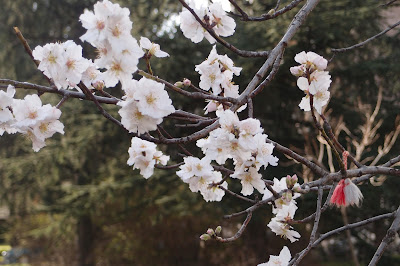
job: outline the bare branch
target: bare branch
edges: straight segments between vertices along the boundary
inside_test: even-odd
[[[334,53],[337,53],[346,52],[352,49],[358,48],[361,47],[371,41],[385,34],[392,29],[400,25],[400,21],[390,26],[386,29],[379,33],[373,36],[362,42],[349,47],[337,49],[332,49],[330,50]]]
[[[329,237],[333,235],[335,235],[343,231],[359,227],[379,220],[393,217],[395,214],[395,212],[391,212],[393,213],[389,213],[380,215],[366,219],[362,221],[346,225],[330,231],[326,233],[320,235],[320,237],[312,244],[312,248],[316,247],[320,242]]]
[[[312,244],[314,243],[321,215],[321,206],[323,191],[321,187],[319,187],[318,192],[316,213],[315,217],[314,222],[313,228],[311,233],[309,242],[307,246],[304,250],[299,253],[296,254],[294,258],[290,261],[289,265],[293,265],[293,264],[297,265],[309,252],[312,248]]]
[[[223,239],[225,238],[218,238],[216,239],[220,242],[231,242],[236,240],[242,235],[246,228],[252,217],[252,212],[248,212],[247,216],[241,227],[235,235],[229,238]]]
[[[383,254],[383,253],[387,247],[394,239],[397,232],[400,228],[400,206],[395,213],[395,218],[387,233],[380,244],[373,257],[369,264],[369,266],[373,266],[377,265],[378,262]]]
[[[247,16],[240,15],[236,15],[238,16],[244,21],[263,21],[276,18],[277,17],[289,11],[299,5],[303,0],[294,0],[289,4],[281,9],[273,13],[270,13],[264,14],[258,17],[250,17],[246,15]],[[277,1],[277,4],[275,8],[276,10],[279,3],[279,1]]]

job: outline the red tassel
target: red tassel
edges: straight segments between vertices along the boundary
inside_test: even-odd
[[[346,206],[346,202],[344,190],[345,186],[343,178],[338,184],[335,189],[331,198],[330,201],[331,204],[335,204],[338,206]]]
[[[339,182],[335,189],[330,201],[331,204],[335,204],[337,206],[343,206],[354,205],[359,206],[363,198],[363,196],[359,188],[348,178],[344,179],[346,180],[343,179]]]

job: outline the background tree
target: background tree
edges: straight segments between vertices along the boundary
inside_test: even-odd
[[[270,219],[263,213],[253,221],[246,238],[227,246],[208,246],[206,252],[198,251],[197,237],[203,228],[219,219],[220,214],[242,210],[245,206],[240,201],[226,197],[221,208],[216,210],[217,204],[205,204],[198,196],[193,194],[170,172],[160,172],[151,182],[145,182],[128,167],[121,167],[127,161],[126,146],[129,136],[98,115],[95,107],[78,101],[68,101],[63,106],[63,121],[68,129],[65,136],[51,140],[51,144],[38,154],[32,154],[28,143],[20,143],[21,138],[17,136],[4,136],[0,139],[2,147],[1,173],[3,201],[9,205],[13,219],[18,219],[51,213],[55,221],[47,220],[45,224],[54,226],[46,238],[51,240],[54,230],[64,230],[66,226],[76,227],[86,221],[82,235],[99,241],[88,251],[80,249],[84,255],[94,252],[98,262],[138,264],[152,262],[157,258],[172,265],[177,262],[197,258],[198,263],[231,263],[226,255],[243,243],[254,243],[243,249],[243,254],[250,254],[258,259],[236,262],[241,265],[258,263],[266,259],[266,242],[275,242],[275,236],[256,233]],[[376,1],[321,1],[286,50],[285,61],[270,87],[255,100],[255,117],[263,117],[262,122],[271,139],[303,149],[304,139],[313,139],[317,136],[310,117],[306,118],[297,106],[301,91],[296,92],[295,80],[287,70],[293,65],[292,56],[303,50],[312,50],[326,56],[332,55],[330,48],[349,46],[382,30],[380,26],[383,7],[377,8]],[[338,135],[342,141],[361,136],[362,132],[356,130],[362,115],[353,105],[359,95],[364,103],[376,103],[377,87],[385,87],[380,117],[385,119],[379,131],[381,136],[394,129],[393,121],[399,110],[392,95],[398,93],[398,80],[391,78],[400,72],[397,65],[399,39],[397,33],[391,36],[384,36],[368,44],[366,48],[337,55],[329,66],[333,77],[337,77],[334,84],[335,94],[330,105],[334,111],[329,119],[339,119],[342,114],[348,128],[355,136]],[[22,1],[5,1],[6,17],[1,18],[6,23],[0,23],[0,37],[4,45],[0,55],[6,63],[0,64],[0,76],[40,83],[45,82],[12,33],[12,26],[18,25],[33,47],[47,42],[78,38],[84,32],[77,19],[84,8],[93,5],[94,1]],[[160,25],[181,8],[173,1],[147,1],[132,4],[131,11],[135,31],[161,44],[164,50],[174,55],[173,60],[160,61],[154,66],[159,76],[168,78],[172,83],[186,77],[197,83],[198,79],[192,70],[209,54],[209,44],[195,45],[184,39],[180,30],[161,33],[160,26],[150,27],[146,25]],[[242,49],[249,50],[271,47],[276,43],[299,7],[268,23],[267,31],[257,23],[238,23],[237,33],[228,40]],[[372,202],[388,202],[384,210],[391,211],[397,207],[396,181],[392,179],[379,187],[384,191],[378,199],[364,193]],[[236,65],[242,66],[247,74],[235,80],[243,88],[261,65],[262,59],[246,60],[233,56]],[[303,171],[298,165],[288,164],[287,169],[267,169],[266,177],[283,176],[292,171]],[[256,1],[247,8],[259,11],[257,15],[267,12],[277,4],[269,1]],[[177,243],[175,230],[188,232],[192,238],[182,232],[182,239],[193,239],[185,250]],[[142,242],[149,242],[155,253],[143,252]],[[185,109],[192,104],[177,96],[178,104]],[[74,237],[70,230],[66,230],[66,241],[73,245]],[[166,233],[155,242],[148,232],[159,234],[159,230]],[[368,158],[382,141],[376,142],[364,156]],[[323,225],[329,228],[337,227],[342,221],[333,219],[331,224]],[[44,95],[45,99],[55,104],[57,100],[52,95]],[[210,216],[196,221],[191,217],[205,214]],[[174,159],[180,159],[177,149],[172,148]],[[301,204],[306,206],[313,201],[306,197]],[[116,108],[111,106],[106,109],[116,116]],[[362,261],[369,258],[369,254],[359,254]],[[174,135],[188,129],[180,129],[169,132]],[[14,223],[10,223],[9,231],[15,234]],[[390,153],[382,157],[382,162],[394,155]],[[273,254],[278,254],[272,245],[268,250]],[[136,232],[144,226],[146,233]],[[219,53],[230,52],[219,47]],[[177,255],[179,247],[185,254]],[[276,121],[280,121],[280,127],[274,127]],[[377,207],[376,214],[384,212]],[[193,226],[201,229],[184,229]],[[119,2],[129,8],[129,3]],[[27,235],[17,236],[26,240]],[[361,243],[372,248],[373,244]],[[329,159],[324,156],[322,164]],[[398,143],[392,150],[398,150]],[[87,263],[95,263],[91,258]],[[175,254],[174,259],[168,253]],[[372,215],[367,213],[362,218]]]

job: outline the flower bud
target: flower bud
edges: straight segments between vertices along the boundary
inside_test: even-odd
[[[267,15],[271,15],[270,16],[274,14],[275,13],[275,9],[271,9],[267,14]]]
[[[286,182],[287,186],[288,189],[292,189],[297,182],[298,180],[297,176],[296,174],[292,176],[288,175],[286,178]]]
[[[103,90],[104,86],[104,82],[102,81],[97,81],[92,84],[92,85],[95,89],[100,91]]]
[[[183,83],[183,84],[185,87],[189,87],[191,84],[191,80],[184,78]]]
[[[215,233],[218,234],[220,234],[222,230],[222,228],[223,227],[219,226],[215,229]]]
[[[210,236],[215,234],[214,230],[210,228],[207,230],[207,234],[210,235]]]
[[[174,86],[181,88],[185,87],[184,86],[184,83],[179,81],[175,83]]]
[[[211,236],[207,234],[204,234],[200,236],[200,240],[206,241],[211,239]]]

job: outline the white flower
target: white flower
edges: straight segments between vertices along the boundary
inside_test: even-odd
[[[96,42],[100,42],[107,38],[107,19],[113,14],[114,10],[114,6],[109,0],[105,0],[102,2],[97,2],[94,6],[94,12],[88,11],[90,10],[85,10],[83,14],[78,18],[82,22],[82,26],[88,31],[80,38],[83,41],[87,41],[93,45]]]
[[[169,54],[165,52],[160,50],[160,45],[158,44],[152,43],[149,39],[145,37],[141,37],[140,42],[140,47],[143,49],[147,50],[150,55],[153,55],[160,58],[169,56]]]
[[[121,8],[118,4],[114,4],[107,0],[103,0],[102,2],[97,2],[94,6],[94,13],[90,11],[86,10],[80,17],[83,27],[87,29],[87,31],[81,38],[82,41],[87,41],[97,48],[97,44],[107,40],[112,44],[113,48],[118,50],[120,45],[123,44],[125,37],[129,36],[132,28],[132,23],[129,17],[130,11],[126,8]]]
[[[209,159],[205,157],[200,160],[200,159],[196,157],[189,156],[184,158],[184,164],[180,166],[180,170],[176,172],[178,173],[177,174],[185,183],[189,183],[190,178],[195,177],[200,177],[198,178],[204,177],[208,179],[209,178],[213,176],[212,172],[213,168],[210,163]]]
[[[306,68],[310,69],[310,73],[316,70],[322,71],[326,69],[328,61],[321,56],[313,52],[307,52],[307,53],[303,51],[295,56],[295,61],[301,64],[305,65]]]
[[[135,100],[131,100],[129,101],[121,101],[116,104],[122,107],[118,112],[121,117],[121,122],[124,127],[130,132],[141,134],[158,129],[156,126],[162,122],[162,118],[155,119],[155,118],[142,114],[140,111]]]
[[[235,173],[230,176],[233,178],[237,178],[241,180],[242,188],[241,193],[246,196],[252,194],[255,187],[260,193],[264,193],[265,185],[264,181],[261,179],[262,175],[257,172],[256,168],[252,167],[246,170],[242,169],[241,169],[237,171],[235,168]]]
[[[256,161],[255,163],[258,169],[263,165],[265,169],[269,164],[273,166],[277,166],[278,162],[279,159],[275,156],[272,155],[274,147],[275,146],[271,143],[266,143],[266,141],[267,135],[263,134],[258,134],[254,136],[253,140],[257,150],[256,153]]]
[[[287,266],[289,263],[291,258],[291,254],[289,250],[285,245],[280,252],[279,256],[276,256],[270,255],[270,258],[268,262],[260,264],[257,265],[259,266]]]
[[[213,94],[218,95],[219,95],[221,91],[221,87],[220,86],[224,79],[222,74],[218,63],[213,63],[215,64],[203,64],[197,65],[195,70],[201,74],[200,79],[199,87],[207,92],[211,87],[213,91]]]
[[[292,227],[288,224],[280,222],[278,219],[279,218],[272,218],[270,223],[267,225],[275,234],[280,236],[286,239],[289,239],[291,242],[292,243],[298,240],[301,236],[297,231],[291,230],[294,227]]]
[[[227,37],[233,35],[235,31],[236,24],[234,19],[228,16],[224,10],[223,9],[221,3],[217,2],[215,2],[209,6],[209,10],[211,14],[210,19],[211,17],[211,24],[216,24],[213,28],[216,34],[220,36]]]
[[[63,134],[64,134],[64,125],[57,119],[59,119],[61,115],[61,111],[58,109],[52,106],[51,110],[48,110],[48,115],[45,120],[39,121],[33,127],[32,125],[32,130],[36,138],[37,138],[44,141],[46,138],[50,138],[51,137],[57,132]]]
[[[154,164],[159,163],[165,165],[169,159],[169,156],[162,155],[162,152],[156,150],[156,144],[152,143],[153,142],[146,141],[136,137],[133,137],[131,141],[131,147],[128,149],[129,157],[127,164],[132,166],[133,164],[133,169],[139,169],[142,176],[147,179],[154,173]]]
[[[225,195],[225,191],[215,185],[210,185],[213,183],[218,183],[223,180],[222,179],[222,175],[220,172],[214,171],[213,172],[214,177],[210,179],[209,180],[207,186],[203,186],[200,190],[201,195],[202,194],[203,198],[206,202],[213,201],[221,201],[224,195]],[[226,189],[227,189],[228,185],[226,181],[219,186],[221,186]]]
[[[64,63],[64,59],[63,55],[64,51],[63,47],[57,43],[50,43],[43,46],[37,46],[32,52],[34,59],[40,61],[38,68],[40,70],[48,77],[51,78],[57,77],[64,74],[61,72],[61,68]]]
[[[14,117],[10,109],[12,107],[14,100],[13,98],[15,94],[15,87],[11,85],[8,85],[6,93],[2,90],[0,90],[0,136],[1,136],[6,132],[10,134],[13,134],[17,132],[17,129],[12,126],[14,122]]]
[[[13,103],[13,98],[15,94],[15,87],[11,85],[8,85],[7,89],[7,93],[2,90],[0,90],[0,124],[8,121],[13,119],[13,116],[10,109],[9,108]]]
[[[44,108],[42,108],[42,103],[38,95],[34,94],[35,95],[29,95],[25,96],[24,100],[14,100],[13,106],[13,110],[16,121],[15,126],[18,127],[27,127],[35,125],[39,121],[44,120],[48,114],[47,111],[52,108],[48,105]]]
[[[323,75],[323,77],[317,79],[313,79],[310,85],[307,78],[303,77],[299,77],[297,81],[298,87],[306,93],[306,96],[304,97],[299,105],[299,107],[305,111],[310,111],[311,109],[309,95],[313,95],[313,106],[317,111],[320,115],[322,112],[322,107],[328,103],[330,94],[328,90],[331,82],[329,75]]]
[[[108,65],[106,66],[107,70],[106,72],[102,73],[101,77],[105,82],[105,87],[112,87],[118,84],[118,80],[122,83],[126,82],[132,79],[132,73],[137,70],[138,58],[127,57],[122,54],[118,55],[118,56],[114,55]]]
[[[204,31],[203,27],[199,24],[189,10],[185,9],[180,13],[180,27],[185,37],[189,39],[194,43],[198,43],[203,40],[204,36]],[[204,8],[193,8],[195,12],[200,18],[204,18],[206,11]]]
[[[212,4],[208,7],[202,6],[199,7],[194,5],[194,3],[189,3],[189,5],[203,22],[212,28],[216,34],[216,35],[225,37],[233,35],[235,31],[236,24],[233,18],[229,17],[223,9],[221,4],[216,2]],[[188,10],[184,9],[180,14],[180,27],[185,37],[189,38],[192,42],[196,43],[200,42],[204,37],[211,43],[215,43],[216,40],[205,30],[202,27],[194,17]]]
[[[214,45],[207,59],[200,64],[196,66],[195,70],[200,74],[200,82],[199,87],[202,89],[207,91],[211,88],[214,95],[220,95],[221,92],[224,92],[224,96],[228,97],[239,97],[238,88],[239,87],[232,84],[232,80],[234,73],[237,77],[240,73],[242,68],[235,67],[233,61],[226,55],[218,55],[216,50],[216,46]],[[223,88],[227,90],[228,92],[223,91]]]
[[[152,117],[155,119],[159,119],[169,115],[170,114],[176,111],[174,107],[173,108],[172,102],[164,88],[164,84],[159,83],[155,81],[143,77],[138,81],[137,86],[141,89],[136,91],[134,97],[137,102],[138,107],[141,113]]]

